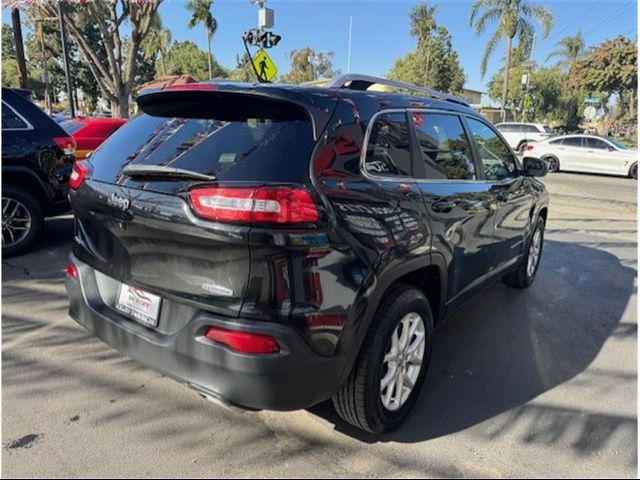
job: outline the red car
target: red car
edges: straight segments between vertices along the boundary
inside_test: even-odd
[[[106,140],[110,135],[128,121],[126,119],[116,118],[90,118],[76,117],[62,122],[61,125],[67,133],[69,133],[75,140],[77,145],[76,152],[76,160],[82,160]]]

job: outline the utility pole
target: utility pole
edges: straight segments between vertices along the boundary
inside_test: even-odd
[[[70,71],[70,64],[64,15],[64,2],[59,1],[58,6],[59,17],[60,25],[61,39],[63,54],[65,71],[67,92],[69,107],[71,118],[75,118],[75,108],[73,98],[73,92]]]
[[[349,29],[348,53],[347,69],[347,73],[351,73],[351,58],[352,38],[352,34],[353,18],[354,17],[350,16]]]
[[[20,16],[20,12],[18,7],[14,7],[11,12],[12,21],[16,51],[16,58],[19,70],[19,78],[20,88],[25,89],[27,88],[27,73],[23,41]]]

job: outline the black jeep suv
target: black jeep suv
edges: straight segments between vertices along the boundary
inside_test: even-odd
[[[426,89],[364,76],[348,74],[322,87],[205,83],[143,93],[137,101],[143,113],[119,130],[86,161],[75,163],[70,196],[75,215],[75,241],[66,272],[71,316],[101,339],[135,359],[178,380],[214,401],[255,409],[293,410],[308,407],[330,398],[344,420],[376,434],[398,426],[414,405],[429,364],[434,328],[458,306],[498,278],[520,289],[532,284],[540,261],[548,202],[544,185],[533,177],[547,173],[542,161],[525,157],[523,166],[497,131],[462,100]],[[413,92],[409,94],[367,91],[375,83]]]
[[[2,253],[4,257],[24,253],[36,242],[42,233],[45,216],[62,213],[71,209],[67,199],[68,183],[72,164],[75,158],[76,142],[64,130],[26,97],[24,92],[2,87]]]

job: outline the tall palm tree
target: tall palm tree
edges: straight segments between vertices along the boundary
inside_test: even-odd
[[[557,49],[550,53],[547,59],[547,61],[553,58],[558,58],[558,63],[568,66],[578,59],[584,54],[585,48],[585,43],[581,31],[578,31],[575,36],[568,36],[559,41],[556,45]]]
[[[156,60],[158,52],[160,56],[160,64],[162,76],[166,76],[166,71],[165,58],[169,47],[172,41],[172,35],[169,29],[163,27],[159,14],[157,12],[152,18],[149,32],[143,44],[143,49],[146,57]]]
[[[543,37],[547,36],[553,24],[553,18],[548,7],[538,4],[530,3],[526,0],[477,0],[472,4],[469,18],[470,24],[478,36],[483,32],[489,23],[497,22],[497,27],[486,46],[481,63],[481,74],[485,75],[488,61],[501,39],[506,39],[506,49],[501,108],[502,115],[504,121],[511,64],[511,57],[514,39],[517,35],[520,46],[524,45],[526,50],[532,40],[535,30],[532,20],[536,21],[543,27]]]
[[[211,9],[213,4],[213,0],[190,0],[187,4],[187,9],[191,11],[192,15],[188,24],[189,28],[193,28],[197,25],[201,23],[204,25],[207,32],[208,58],[209,79],[212,79],[212,65],[211,42],[213,36],[217,29],[217,22],[211,13]]]

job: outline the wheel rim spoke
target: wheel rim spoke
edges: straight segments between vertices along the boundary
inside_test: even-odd
[[[31,230],[32,223],[30,211],[19,201],[12,198],[3,197],[2,202],[2,246],[13,246],[24,240],[28,235]]]
[[[415,312],[411,312],[403,317],[399,322],[391,335],[387,349],[383,358],[380,385],[380,394],[383,405],[388,411],[395,411],[401,408],[407,401],[415,387],[422,368],[426,342],[426,333],[423,318]]]

